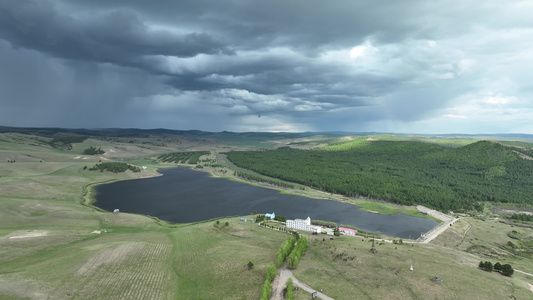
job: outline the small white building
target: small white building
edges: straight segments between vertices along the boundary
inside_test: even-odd
[[[340,232],[346,235],[356,235],[357,231],[353,229],[341,227],[338,228]]]
[[[263,216],[265,216],[265,219],[269,219],[268,218],[273,220],[274,218],[275,220],[275,212],[271,213],[273,214],[267,213]]]
[[[307,219],[303,220],[304,219],[287,220],[286,223],[286,227],[292,229],[319,233],[321,233],[321,228],[322,227],[318,226],[311,225],[311,220],[309,216]]]

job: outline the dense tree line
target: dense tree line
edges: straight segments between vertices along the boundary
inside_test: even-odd
[[[307,248],[308,242],[307,238],[304,236],[300,236],[297,241],[297,243],[287,258],[287,266],[291,269],[296,269],[298,265],[301,257],[305,252]]]
[[[533,215],[529,214],[522,213],[516,214],[516,213],[511,216],[511,219],[516,220],[524,221],[533,222]]]
[[[106,152],[100,148],[96,149],[95,147],[89,147],[83,151],[83,154],[88,155],[96,155],[103,154]]]
[[[206,151],[193,151],[189,152],[177,152],[165,154],[158,156],[158,159],[164,162],[185,163],[192,164],[196,164],[198,163],[201,156],[210,154],[210,152]]]
[[[293,298],[293,292],[294,286],[292,278],[289,278],[286,283],[286,290],[287,288],[286,295],[286,300],[292,300]]]
[[[262,176],[255,175],[242,172],[235,172],[235,176],[248,180],[258,182],[262,182],[285,188],[290,188],[294,189],[296,187],[292,184],[289,184],[284,182],[280,180],[273,179],[269,179]]]
[[[261,300],[266,300],[270,299],[271,293],[271,284],[273,280],[276,275],[276,268],[272,262],[267,268],[265,281],[262,289]]]
[[[286,222],[287,220],[285,216],[281,215],[275,215],[274,220],[281,222]]]
[[[277,268],[281,267],[285,261],[285,260],[289,255],[291,253],[294,246],[295,240],[296,242],[295,237],[291,236],[291,237],[284,241],[280,247],[276,256],[275,264]]]
[[[71,145],[74,143],[81,143],[87,139],[87,137],[83,136],[62,136],[60,137],[56,137],[54,138],[49,142],[48,143],[51,147],[63,150],[72,150],[73,146]]]
[[[324,226],[332,228],[336,228],[337,227],[337,223],[328,221],[318,220],[313,219],[312,221],[311,219],[311,224],[314,225],[320,226]]]
[[[223,168],[224,166],[224,165],[217,163],[216,159],[204,158],[206,159],[200,159],[199,162],[200,163],[204,164],[206,166],[216,168]]]
[[[135,166],[130,165],[126,163],[118,162],[105,162],[107,163],[102,163],[98,164],[88,169],[92,171],[96,170],[100,170],[101,172],[105,171],[109,171],[115,173],[121,173],[127,171],[125,170],[130,170],[134,172],[140,172],[140,168]]]
[[[533,180],[533,161],[518,158],[514,148],[487,141],[482,141],[458,148],[450,148],[434,144],[409,141],[356,141],[351,144],[339,145],[324,149],[310,150],[302,150],[285,147],[276,150],[256,151],[233,151],[227,153],[228,159],[238,166],[275,178],[308,186],[328,192],[352,196],[363,196],[408,205],[421,204],[442,210],[482,209],[478,201],[491,201],[507,203],[531,203],[530,184]]]

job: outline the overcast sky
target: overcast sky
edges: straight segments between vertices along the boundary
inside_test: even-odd
[[[367,131],[413,133],[533,133],[533,1],[470,0],[422,1],[290,0],[175,0],[171,1],[121,0],[0,0],[0,125],[84,128],[128,127],[143,128],[195,129],[207,131]]]

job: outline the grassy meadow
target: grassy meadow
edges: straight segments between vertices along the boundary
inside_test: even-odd
[[[370,253],[371,240],[346,236],[331,240],[318,238],[310,241],[310,247],[293,274],[298,278],[316,289],[322,289],[327,295],[336,299],[506,299],[513,296],[517,299],[528,299],[533,296],[526,283],[533,281],[518,274],[513,277],[506,277],[495,272],[489,273],[478,269],[479,257],[450,248],[427,244],[402,244],[376,243],[377,254]],[[436,275],[444,281],[440,283],[431,280]],[[409,271],[412,264],[414,271]]]
[[[274,259],[277,248],[286,236],[246,223],[241,223],[238,218],[221,220],[223,224],[229,222],[229,226],[215,227],[214,221],[190,226],[161,226],[161,222],[148,217],[122,213],[116,214],[105,212],[82,204],[91,198],[90,184],[157,175],[151,156],[166,150],[161,148],[91,140],[76,144],[68,151],[57,150],[47,145],[38,145],[35,137],[21,134],[0,134],[0,155],[2,159],[0,171],[0,299],[145,299],[252,299],[259,294],[266,266]],[[127,172],[120,174],[84,170],[84,166],[90,167],[99,162],[113,159],[148,166],[140,173]],[[91,146],[102,147],[107,153],[97,156],[82,155],[83,150]],[[245,266],[250,260],[255,264],[251,271]]]
[[[260,227],[233,217],[191,224],[173,225],[145,216],[124,213],[114,214],[90,206],[94,184],[144,177],[157,176],[157,168],[176,166],[172,163],[161,163],[156,159],[160,154],[181,151],[212,151],[209,157],[223,166],[202,168],[218,176],[231,176],[234,168],[217,150],[238,145],[270,147],[275,144],[287,144],[291,137],[269,142],[263,137],[247,142],[229,134],[226,140],[234,144],[217,146],[210,135],[200,144],[199,139],[162,137],[87,139],[68,150],[55,148],[46,142],[49,138],[17,133],[0,133],[0,299],[259,299],[267,266],[275,259],[278,248],[288,236],[284,233]],[[293,274],[302,281],[336,299],[509,299],[512,295],[518,299],[530,299],[533,295],[526,283],[533,283],[533,278],[516,273],[511,278],[478,270],[477,265],[481,259],[511,264],[514,268],[533,273],[533,264],[521,248],[508,249],[508,241],[523,248],[533,235],[532,229],[501,222],[502,218],[486,209],[476,217],[466,215],[430,244],[397,244],[377,243],[377,255],[370,252],[370,240],[359,237],[342,237],[309,236],[309,247]],[[361,203],[364,208],[382,213],[398,213],[416,214],[413,208],[329,194],[306,188],[287,191],[345,201]],[[116,173],[85,170],[100,162],[117,161],[148,167],[139,173]],[[105,154],[92,156],[82,154],[89,147],[103,148]],[[294,292],[294,299],[309,299],[311,295],[300,290]],[[508,237],[514,229],[523,241]],[[443,278],[442,284],[430,280],[434,275]],[[340,142],[325,135],[328,144]],[[299,138],[296,143],[305,144],[305,139]],[[251,261],[255,266],[249,270],[247,263]],[[459,140],[452,143],[462,144],[468,141]]]

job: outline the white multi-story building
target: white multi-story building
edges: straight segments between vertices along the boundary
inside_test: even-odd
[[[292,229],[319,233],[321,232],[321,228],[322,227],[318,226],[311,225],[311,220],[309,216],[307,219],[303,220],[304,219],[287,220],[286,223],[286,227]]]

